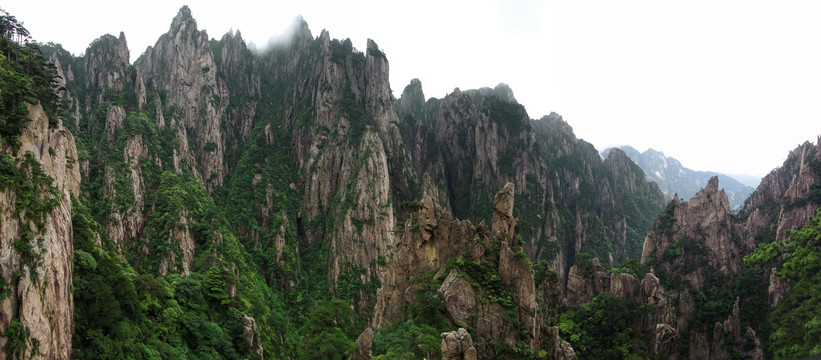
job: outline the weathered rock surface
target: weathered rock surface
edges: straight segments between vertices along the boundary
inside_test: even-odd
[[[470,334],[463,328],[459,328],[458,330],[441,334],[442,341],[441,346],[442,356],[442,360],[474,360],[478,359],[477,351],[473,344]]]
[[[649,233],[645,241],[642,253],[642,262],[646,263],[650,258],[660,259],[668,249],[678,244],[681,239],[692,239],[696,242],[704,245],[707,257],[713,270],[718,270],[725,274],[735,274],[739,272],[741,267],[741,259],[740,250],[733,238],[733,222],[726,194],[723,190],[718,191],[718,177],[713,177],[705,188],[692,197],[689,201],[680,202],[676,197],[668,206],[667,212]],[[682,277],[690,276],[695,287],[699,289],[704,280],[704,269],[697,268],[692,272],[675,274]],[[687,256],[694,254],[678,253],[672,262],[659,264],[669,272]]]
[[[374,332],[372,328],[368,327],[359,335],[356,341],[357,346],[357,350],[350,356],[349,360],[370,360],[372,356],[371,350],[374,336]]]
[[[424,272],[443,268],[449,259],[455,258],[470,245],[470,241],[476,236],[477,230],[470,222],[454,219],[449,213],[444,211],[426,196],[420,202],[419,211],[406,225],[406,229],[399,236],[393,250],[393,255],[387,266],[382,286],[377,293],[373,324],[377,328],[386,326],[392,322],[400,321],[402,316],[401,309],[403,304],[415,301],[415,296],[411,289],[411,278],[420,276]],[[417,220],[418,232],[413,230],[413,219]],[[463,285],[457,287],[469,292]],[[446,279],[441,286],[449,283]],[[475,295],[471,300],[475,301]]]
[[[191,163],[191,170],[202,175],[206,189],[211,190],[216,186],[222,184],[225,173],[223,161],[224,147],[221,122],[229,99],[227,88],[222,79],[217,76],[217,67],[207,34],[204,30],[199,31],[188,7],[184,6],[173,20],[169,32],[161,36],[153,47],[148,47],[145,52],[135,63],[136,72],[143,78],[152,78],[155,90],[167,90],[169,104],[178,107],[182,115],[178,126],[190,127],[196,131],[189,135],[194,137],[195,149],[191,149],[196,157],[196,165]]]
[[[464,90],[456,89],[441,100],[433,98],[425,101],[420,82],[414,79],[404,90],[402,97],[396,101],[401,130],[410,147],[412,161],[419,177],[424,180],[429,175],[433,181],[424,181],[427,194],[435,198],[458,217],[490,221],[479,209],[488,206],[484,201],[506,182],[514,183],[516,195],[525,195],[514,207],[528,226],[521,234],[525,251],[533,260],[548,260],[564,285],[575,253],[603,247],[592,244],[602,238],[614,243],[613,250],[595,255],[612,265],[629,257],[638,257],[646,229],[664,206],[663,195],[656,185],[646,182],[642,171],[625,156],[615,156],[604,161],[592,146],[576,138],[570,127],[556,113],[538,120],[530,120],[524,108],[516,102],[511,89],[502,83],[494,89]],[[625,216],[637,208],[628,208],[626,204],[637,204],[646,211],[638,216]]]
[[[129,51],[124,33],[121,32],[117,38],[111,35],[105,35],[95,40],[88,48],[84,56],[85,68],[84,78],[85,82],[88,87],[95,88],[100,90],[107,88],[119,91],[123,89],[128,80],[130,64],[129,55]],[[104,96],[101,90],[99,100]]]
[[[574,350],[570,344],[566,341],[559,338],[559,328],[556,326],[547,326],[543,332],[546,344],[545,349],[548,350],[548,358],[559,360],[573,360],[577,358]]]
[[[442,279],[438,291],[443,297],[446,317],[454,325],[466,325],[475,330],[476,343],[471,344],[483,358],[498,358],[497,349],[491,338],[511,346],[523,341],[536,351],[552,341],[559,345],[558,338],[554,341],[541,336],[546,325],[545,319],[556,320],[561,289],[556,278],[543,280],[537,294],[534,271],[520,245],[515,245],[517,220],[512,215],[514,186],[508,182],[497,194],[493,202],[495,215],[492,231],[482,223],[475,227],[467,221],[456,220],[426,197],[420,201],[418,213],[412,215],[398,241],[386,270],[385,281],[378,293],[374,314],[373,326],[380,327],[403,320],[402,308],[404,304],[415,302],[417,286],[410,281],[425,273],[438,272],[436,277]],[[482,283],[490,280],[486,278],[470,278],[479,274],[475,271],[493,271],[502,288],[485,288]],[[462,349],[459,344],[450,340],[443,342],[443,349]],[[466,268],[458,266],[444,272],[455,258],[457,264],[465,264]],[[452,356],[464,356],[463,352],[454,351]],[[569,344],[563,350],[558,348],[560,353],[568,353]],[[514,314],[517,318],[514,322],[508,314]],[[500,296],[510,299],[493,300]]]
[[[8,286],[8,293],[0,295],[0,333],[6,333],[13,319],[19,322],[22,329],[30,332],[23,358],[46,359],[67,359],[71,357],[74,309],[71,288],[73,277],[72,257],[73,251],[72,224],[71,220],[72,196],[79,196],[80,175],[74,138],[60,123],[56,128],[49,128],[49,119],[39,104],[28,107],[31,120],[19,136],[21,146],[16,154],[5,148],[0,151],[17,159],[30,155],[40,163],[42,171],[53,179],[52,185],[56,188],[56,196],[59,202],[50,212],[44,214],[44,226],[38,231],[34,224],[24,221],[26,211],[22,211],[18,217],[15,201],[19,195],[8,187],[0,191],[0,276]],[[37,240],[31,250],[39,255],[39,259],[31,263],[13,244],[14,240],[21,238],[24,225],[35,231]],[[0,336],[0,348],[4,347],[9,339]],[[39,355],[32,354],[34,347],[38,349]]]
[[[245,355],[248,357],[253,357],[261,359],[263,358],[263,348],[258,327],[254,318],[243,314],[242,318],[244,323],[243,336],[249,346]]]

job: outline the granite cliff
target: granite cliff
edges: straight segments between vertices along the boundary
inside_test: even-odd
[[[50,126],[49,118],[39,103],[28,107],[28,122],[18,136],[20,146],[16,150],[6,146],[0,147],[0,255],[0,332],[0,348],[5,349],[4,354],[15,353],[21,358],[52,359],[70,358],[71,352],[74,309],[72,283],[73,278],[72,203],[80,192],[80,176],[74,137],[58,122],[57,126]]]
[[[611,354],[666,358],[759,358],[766,355],[766,318],[748,309],[766,308],[784,298],[792,283],[777,276],[774,268],[753,267],[741,260],[760,244],[784,241],[792,230],[807,224],[819,205],[819,146],[806,143],[791,153],[783,166],[769,174],[737,214],[715,177],[687,201],[675,197],[665,208],[663,191],[623,151],[613,148],[604,159],[556,113],[532,120],[508,86],[454,91],[441,99],[425,99],[421,82],[413,80],[396,100],[391,93],[387,55],[370,39],[359,52],[350,40],[333,39],[326,29],[315,36],[301,18],[294,21],[292,36],[259,53],[250,50],[238,31],[214,39],[198,27],[188,6],[181,8],[166,32],[131,65],[125,34],[101,36],[79,58],[52,44],[41,47],[60,75],[62,121],[36,105],[25,108],[32,121],[2,151],[0,325],[2,356],[57,358],[145,357],[318,358],[337,355],[459,359],[607,357]]]
[[[538,120],[531,120],[522,106],[516,102],[511,89],[505,83],[493,88],[462,91],[457,89],[442,99],[430,98],[425,103],[421,82],[414,80],[404,89],[403,94],[396,102],[403,136],[411,146],[410,153],[417,175],[425,186],[425,192],[456,215],[473,221],[490,220],[482,211],[495,188],[507,182],[514,182],[518,198],[517,210],[527,224],[520,230],[525,251],[533,260],[548,260],[564,284],[576,253],[589,253],[601,258],[609,266],[614,266],[631,257],[638,257],[644,236],[652,221],[663,209],[663,196],[656,184],[646,182],[642,171],[620,151],[615,151],[603,161],[592,145],[576,138],[570,126],[555,112]]]

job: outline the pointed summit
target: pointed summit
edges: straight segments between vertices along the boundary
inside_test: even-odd
[[[188,6],[184,5],[179,11],[172,21],[169,33],[175,33],[179,31],[187,22],[192,22],[196,30],[196,20],[194,19]]]

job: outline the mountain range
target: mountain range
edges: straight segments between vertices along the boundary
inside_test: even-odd
[[[668,157],[662,152],[651,149],[641,152],[630,146],[622,146],[618,148],[623,151],[642,168],[648,180],[657,183],[669,201],[676,194],[682,199],[688,199],[706,186],[710,178],[717,175],[730,201],[731,209],[739,209],[758,184],[748,185],[737,180],[732,176],[709,171],[698,171],[687,168],[674,158]],[[602,151],[602,155],[606,157],[613,148],[609,148]]]
[[[0,121],[0,357],[5,359],[212,358],[249,359],[529,359],[644,358],[675,359],[786,358],[817,354],[821,336],[816,324],[821,267],[816,266],[821,197],[821,144],[806,142],[791,152],[783,165],[766,176],[738,211],[732,211],[723,178],[713,176],[685,201],[682,194],[667,201],[663,192],[623,150],[611,149],[606,156],[574,135],[572,127],[556,112],[533,120],[506,84],[477,89],[456,89],[442,98],[426,98],[420,80],[410,81],[397,99],[391,93],[388,56],[370,39],[362,52],[324,30],[316,36],[300,18],[291,38],[259,54],[249,50],[239,31],[215,39],[199,28],[189,8],[183,6],[159,40],[132,63],[125,34],[100,36],[78,57],[52,43],[36,44],[17,18],[0,13]]]

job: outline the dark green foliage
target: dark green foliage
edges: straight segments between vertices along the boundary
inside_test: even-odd
[[[790,282],[791,286],[776,308],[772,312],[769,318],[773,333],[769,337],[771,349],[776,358],[797,358],[813,355],[821,355],[821,306],[817,300],[821,293],[821,232],[821,210],[811,220],[811,224],[790,233],[790,237],[779,244],[764,244],[744,260],[752,264],[764,264],[776,261],[781,264],[777,275]]]
[[[641,280],[645,275],[648,271],[648,268],[635,259],[628,259],[619,267],[612,270],[612,272],[617,273],[627,273],[632,275]]]
[[[504,284],[496,269],[489,264],[484,262],[479,262],[458,258],[453,261],[453,265],[462,271],[470,277],[473,286],[484,290],[484,295],[489,301],[496,302],[506,308],[510,308],[514,305],[512,295],[510,291]]]
[[[592,265],[592,261],[593,257],[590,253],[580,252],[575,255],[573,263],[576,265],[584,266],[588,266]]]
[[[427,324],[421,324],[414,320],[409,320],[404,322],[398,323],[376,331],[374,337],[372,348],[373,359],[388,360],[407,359],[407,360],[427,358],[428,359],[437,358],[441,356],[441,350],[440,348],[441,340],[438,335],[445,330],[439,330]]]
[[[356,323],[356,315],[348,303],[342,300],[336,298],[320,303],[307,315],[302,331],[305,335],[303,346],[302,359],[346,359],[356,348],[355,341],[357,328],[352,325]]]
[[[437,358],[441,355],[439,333],[452,330],[452,326],[445,315],[444,297],[438,290],[441,285],[442,278],[436,278],[436,271],[430,271],[410,280],[415,286],[414,293],[418,301],[412,303],[408,303],[404,309],[406,321],[396,323],[375,332],[372,350],[375,359],[404,359]]]
[[[33,104],[40,102],[50,119],[50,126],[57,126],[57,115],[60,110],[60,100],[56,93],[58,85],[56,79],[56,68],[42,54],[39,47],[31,41],[30,34],[15,17],[0,8],[0,144],[9,145],[15,152],[19,145],[18,136],[25,126],[26,122],[30,121],[26,104]]]
[[[351,90],[346,88],[339,104],[340,114],[348,120],[349,124],[347,143],[349,147],[355,147],[359,145],[362,137],[367,129],[368,121],[368,117],[363,103],[356,98],[355,94]]]
[[[630,347],[632,330],[629,326],[628,308],[632,306],[624,303],[608,292],[603,292],[594,297],[592,301],[582,304],[581,308],[568,311],[562,314],[559,326],[562,338],[570,342],[579,358],[586,359],[626,359],[630,354]]]
[[[8,359],[23,359],[27,348],[29,347],[29,340],[31,340],[32,355],[38,355],[39,341],[36,339],[30,339],[30,331],[22,326],[18,318],[11,318],[11,322],[6,330],[2,335],[7,341],[3,349],[5,354]]]
[[[694,302],[694,310],[689,320],[689,324],[691,328],[697,328],[702,331],[707,330],[711,331],[715,323],[723,321],[731,314],[735,298],[732,292],[733,288],[730,285],[729,279],[719,271],[711,271],[707,275],[701,290],[690,289]]]
[[[427,325],[436,329],[445,329],[449,326],[445,315],[446,313],[443,294],[438,290],[441,285],[442,278],[436,278],[434,270],[422,273],[420,277],[412,277],[411,281],[415,286],[414,293],[417,298],[416,302],[407,304],[405,309],[408,318],[414,319],[415,322],[421,325]]]
[[[512,137],[516,136],[522,131],[529,131],[531,128],[529,118],[526,111],[523,106],[515,102],[506,101],[495,96],[490,96],[483,99],[482,110],[488,114],[493,121],[501,125],[506,130],[508,135]]]
[[[182,278],[176,275],[158,277],[148,274],[137,275],[129,265],[121,262],[116,254],[94,245],[93,239],[104,234],[103,230],[93,219],[80,202],[76,202],[73,216],[75,243],[74,285],[75,307],[75,322],[74,351],[79,358],[134,358],[151,357],[175,358],[185,354],[197,358],[242,358],[248,347],[242,333],[244,327],[243,314],[250,313],[256,318],[257,324],[262,330],[274,325],[282,331],[289,331],[289,325],[276,317],[282,315],[282,308],[267,308],[266,301],[277,302],[270,294],[260,294],[247,290],[245,275],[236,280],[223,266],[213,266],[206,269],[197,269],[188,277]],[[237,297],[230,297],[226,291],[234,284],[238,285]],[[268,343],[266,350],[281,354],[273,344]]]
[[[20,159],[16,159],[7,154],[0,154],[0,190],[13,193],[15,198],[11,214],[20,222],[19,237],[12,240],[12,246],[20,257],[21,264],[28,266],[31,277],[37,278],[37,270],[42,260],[40,253],[40,249],[43,239],[39,236],[44,230],[46,220],[56,206],[60,204],[61,198],[59,191],[52,185],[53,179],[44,173],[39,163],[32,153],[28,152]]]

